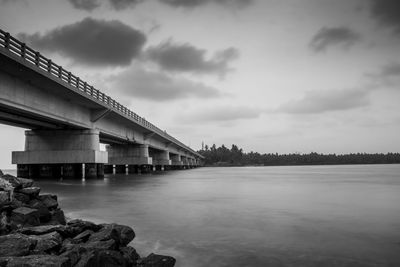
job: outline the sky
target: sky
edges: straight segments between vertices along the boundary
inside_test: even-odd
[[[0,0],[0,27],[118,101],[157,126],[196,150],[201,148],[202,143],[230,146],[235,143],[246,152],[255,151],[262,153],[347,153],[358,152],[377,153],[400,152],[400,1],[394,0],[139,0]],[[0,124],[0,168],[11,168],[11,151],[19,151],[24,149],[24,130]]]

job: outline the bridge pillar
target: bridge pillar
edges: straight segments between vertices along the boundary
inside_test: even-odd
[[[100,164],[107,163],[107,152],[100,151],[99,132],[95,130],[30,130],[25,132],[25,151],[12,151],[12,163],[17,165],[20,174],[26,177],[33,178],[48,177],[58,178],[62,176],[70,177],[73,176],[78,178],[82,178],[78,165],[87,164]],[[93,170],[88,173],[87,177],[102,177],[104,174],[102,165],[96,166],[95,176]],[[79,164],[73,167],[69,165],[72,164]]]
[[[148,145],[130,145],[132,144],[126,145],[115,144],[111,145],[107,145],[106,149],[108,153],[108,163],[116,165],[152,165],[152,159],[149,155]]]
[[[181,169],[183,164],[182,162],[181,155],[177,154],[170,154],[172,168],[175,169]]]
[[[114,169],[113,165],[106,164],[105,166],[104,164],[104,173],[107,174],[113,174],[113,169]]]
[[[151,150],[151,154],[153,161],[153,166],[156,168],[153,168],[153,170],[162,171],[164,170],[164,166],[168,166],[171,165],[171,161],[170,157],[169,152],[168,150],[159,150],[153,149]]]

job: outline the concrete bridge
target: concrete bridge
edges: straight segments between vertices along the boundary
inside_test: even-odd
[[[17,165],[17,170],[20,177],[93,177],[100,177],[113,171],[120,173],[129,172],[134,173],[154,170],[191,168],[200,165],[203,157],[195,151],[89,84],[0,29],[0,123],[26,128],[24,151],[12,151],[12,163]],[[107,144],[106,151],[100,151],[100,143]]]

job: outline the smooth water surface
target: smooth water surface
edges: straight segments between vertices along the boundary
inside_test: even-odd
[[[175,256],[177,260],[176,266],[194,267],[201,266],[371,266],[400,266],[400,165],[361,165],[357,166],[309,166],[275,167],[201,168],[183,171],[174,171],[145,175],[109,175],[103,180],[91,180],[37,181],[43,192],[58,194],[60,204],[69,218],[83,218],[97,222],[115,222],[132,226],[137,235],[132,244],[143,257],[151,252]]]

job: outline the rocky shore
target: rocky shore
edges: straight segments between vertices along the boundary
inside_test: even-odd
[[[0,267],[11,266],[37,267],[42,266],[60,266],[64,267],[75,266],[81,267],[86,266],[107,266],[170,267],[175,266],[175,258],[168,256],[151,254],[146,257],[140,257],[134,248],[128,245],[136,235],[131,227],[114,223],[108,224],[98,224],[78,219],[67,221],[62,210],[59,206],[56,195],[48,194],[40,194],[40,188],[34,186],[33,180],[20,178],[5,174],[0,169]]]

